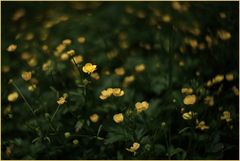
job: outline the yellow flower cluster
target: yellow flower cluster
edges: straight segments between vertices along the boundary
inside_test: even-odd
[[[94,72],[97,68],[97,65],[94,65],[90,63],[86,63],[82,68],[83,72],[86,73],[90,74]]]
[[[208,81],[207,84],[208,87],[210,87],[215,84],[222,82],[224,79],[224,75],[216,75],[213,79]]]
[[[196,125],[197,123],[196,128],[197,129],[199,129],[203,131],[204,130],[210,129],[208,128],[210,127],[205,124],[205,121],[200,121],[200,123],[197,119],[196,121]]]
[[[137,150],[140,148],[140,144],[136,142],[134,142],[132,146],[130,148],[126,148],[127,151],[134,153],[135,156]]]
[[[11,102],[15,102],[17,100],[18,96],[19,96],[17,92],[13,92],[9,94],[8,97],[8,101]]]
[[[229,111],[224,111],[223,114],[224,115],[219,118],[222,120],[226,120],[226,122],[230,122],[232,119],[231,120],[231,115]]]
[[[149,107],[149,103],[145,101],[141,102],[137,102],[135,105],[135,109],[136,107],[137,112],[141,112],[147,110]]]
[[[101,95],[98,97],[103,100],[104,100],[113,95],[114,96],[119,97],[124,95],[124,91],[119,88],[108,88],[108,89],[101,91]]]
[[[184,98],[183,103],[186,105],[191,105],[195,104],[197,99],[196,95],[192,94],[193,95],[188,95]]]
[[[116,113],[113,117],[114,122],[119,123],[123,122],[124,118],[123,114],[122,113],[118,113],[117,115]]]
[[[21,76],[22,76],[22,77],[25,81],[29,81],[31,79],[32,75],[32,74],[33,73],[29,72],[24,71]]]

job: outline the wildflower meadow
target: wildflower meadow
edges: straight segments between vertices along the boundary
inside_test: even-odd
[[[151,159],[158,160],[192,160],[239,159],[239,2],[190,2],[186,1],[176,2],[99,2],[39,2],[16,1],[14,2],[1,2],[1,16],[2,22],[1,33],[1,158],[6,160],[10,159],[19,160],[26,159],[30,160],[41,159],[53,160],[60,159],[70,160],[93,159],[113,159],[119,160],[130,159],[147,160]]]

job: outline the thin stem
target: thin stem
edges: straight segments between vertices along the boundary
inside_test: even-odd
[[[78,68],[77,64],[74,59],[73,57],[70,58],[73,60],[74,64],[76,67],[80,75],[81,80],[82,80],[81,73],[80,69]]]
[[[27,106],[30,110],[35,117],[35,113],[32,107],[28,102],[26,98],[24,96],[21,91],[13,81],[12,83],[13,85],[17,90],[23,99]]]
[[[54,118],[60,107],[60,104],[59,104],[51,119],[52,122]]]

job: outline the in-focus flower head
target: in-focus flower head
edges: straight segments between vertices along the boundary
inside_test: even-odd
[[[86,73],[90,74],[94,72],[97,68],[97,65],[94,65],[90,63],[85,64],[82,68],[83,72]]]
[[[149,103],[145,101],[141,102],[137,102],[135,105],[135,109],[136,107],[137,112],[141,112],[147,110],[149,107]]]
[[[29,81],[32,77],[32,72],[28,72],[24,71],[24,73],[23,71],[21,75],[22,79],[24,79],[25,81]]]
[[[114,122],[116,123],[120,123],[124,121],[124,117],[122,113],[117,113],[119,114],[115,114],[113,117]]]
[[[137,150],[140,148],[140,144],[136,142],[134,142],[132,146],[130,148],[126,148],[127,151],[134,153],[135,156]]]
[[[11,102],[15,102],[17,100],[18,96],[19,96],[17,92],[13,92],[9,94],[8,97],[8,101]]]

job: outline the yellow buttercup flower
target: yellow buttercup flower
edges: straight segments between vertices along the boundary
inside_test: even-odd
[[[193,93],[193,89],[191,88],[182,88],[181,91],[182,94],[192,94]]]
[[[231,33],[227,31],[223,30],[218,30],[217,33],[220,39],[223,40],[229,40],[231,37]]]
[[[190,111],[182,114],[182,118],[185,120],[191,120],[193,118],[194,114],[192,111]]]
[[[26,81],[30,80],[32,76],[32,73],[30,72],[23,72],[21,76],[22,76],[22,78]]]
[[[205,121],[200,121],[200,123],[197,119],[196,121],[196,125],[197,123],[196,128],[197,129],[199,129],[203,131],[204,130],[210,129],[208,128],[210,127],[205,124]]]
[[[123,96],[124,95],[124,91],[119,88],[114,88],[112,93],[114,94],[112,95],[119,97],[119,96]]]
[[[67,45],[69,45],[73,42],[69,39],[66,39],[62,41],[62,44]]]
[[[234,75],[231,73],[229,73],[225,75],[226,80],[228,81],[232,81],[234,79]]]
[[[239,89],[235,86],[233,86],[232,89],[235,95],[238,96],[239,94]]]
[[[7,51],[9,52],[13,52],[17,49],[17,45],[13,44],[12,44],[8,46]]]
[[[81,44],[85,43],[86,39],[85,37],[81,36],[79,37],[77,38],[79,39],[77,39],[80,44]]]
[[[97,65],[94,65],[90,63],[88,63],[84,65],[82,69],[83,71],[84,72],[90,74],[94,72],[97,68]]]
[[[89,117],[92,122],[94,123],[98,122],[99,118],[99,115],[95,113],[96,114],[93,114]]]
[[[61,105],[67,102],[66,100],[67,96],[67,94],[64,94],[62,98],[61,96],[57,102],[60,106]]]
[[[63,53],[60,58],[61,58],[62,61],[65,61],[69,59],[69,55],[67,53]]]
[[[119,88],[109,88],[107,89],[102,91],[100,96],[98,97],[103,100],[104,100],[111,96],[112,95],[119,97],[124,95],[124,91]]]
[[[73,64],[75,60],[76,65],[77,64],[78,64],[82,62],[83,62],[83,57],[80,55],[76,56],[74,56],[74,58],[73,56],[74,61],[72,60],[72,62]]]
[[[129,76],[127,76],[125,77],[123,82],[123,86],[125,86],[125,87],[132,83],[135,79],[135,76],[133,75]]]
[[[36,85],[37,84],[32,84],[34,85],[29,85],[28,87],[28,91],[32,92],[37,88]]]
[[[27,62],[30,67],[35,67],[38,63],[36,58],[34,57],[32,58]]]
[[[50,61],[49,59],[47,62],[42,65],[42,69],[43,71],[47,71],[51,65],[52,63],[51,59]]]
[[[149,107],[149,103],[145,101],[141,102],[137,102],[135,105],[135,109],[136,107],[137,112],[141,112],[147,110]]]
[[[231,115],[229,111],[224,111],[223,114],[224,115],[219,118],[222,120],[226,120],[226,122],[230,122],[232,119],[231,120]]]
[[[145,65],[144,64],[140,64],[135,66],[135,71],[139,73],[144,71],[145,69]]]
[[[116,123],[120,123],[123,122],[124,118],[123,114],[121,113],[117,113],[119,114],[115,114],[113,117],[113,119]]]
[[[17,92],[13,92],[9,94],[8,97],[8,101],[11,102],[15,102],[17,100],[18,96],[19,96]]]
[[[191,105],[195,104],[197,99],[196,95],[192,94],[194,95],[187,95],[184,99],[183,101],[185,105]]]
[[[212,82],[213,84],[218,83],[224,80],[224,76],[222,75],[217,75],[213,78]]]
[[[167,15],[163,15],[162,20],[167,23],[171,21],[171,19],[172,19],[170,15],[166,14]]]
[[[74,50],[70,50],[66,52],[69,56],[74,56],[75,55],[75,51]]]
[[[140,144],[136,142],[134,142],[132,146],[130,148],[126,148],[127,151],[134,153],[135,156],[137,150],[140,148]]]
[[[207,96],[206,98],[205,96],[204,103],[210,106],[213,106],[214,104],[214,97],[212,96]]]
[[[123,67],[118,67],[120,68],[116,68],[115,71],[116,75],[117,75],[121,76],[125,74],[125,71]]]

